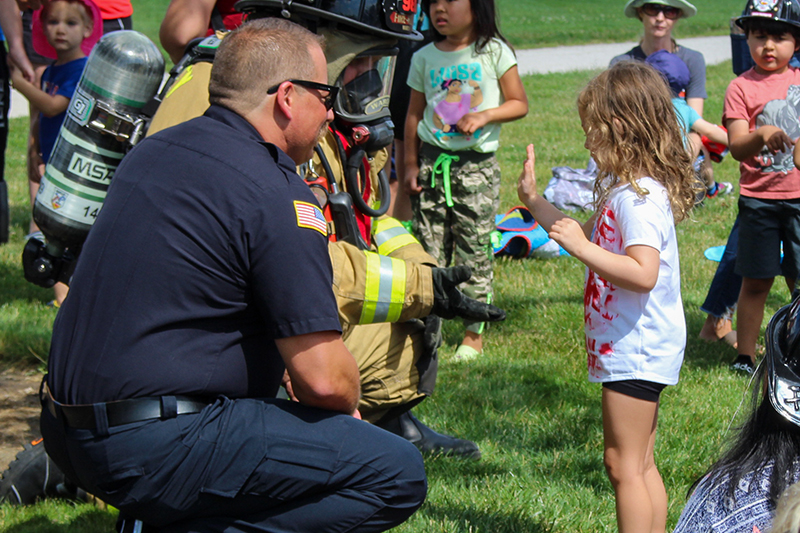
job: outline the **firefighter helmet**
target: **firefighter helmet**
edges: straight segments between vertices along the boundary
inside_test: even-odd
[[[774,409],[793,424],[800,426],[800,296],[795,296],[792,303],[781,308],[771,319],[768,325],[765,337],[766,352],[768,396]]]
[[[800,28],[800,0],[748,0],[741,16],[735,21],[738,26],[745,30],[744,24],[749,20],[760,19],[767,19],[779,22],[784,22]]]
[[[422,35],[413,28],[414,16],[417,9],[417,0],[241,0],[234,6],[248,17],[259,18],[265,16],[282,16],[301,23],[317,33],[317,29],[308,25],[317,24],[361,34],[367,33],[383,38],[393,38],[417,41],[422,39]]]

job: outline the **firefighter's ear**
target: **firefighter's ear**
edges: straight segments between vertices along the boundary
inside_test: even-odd
[[[278,85],[273,95],[274,101],[274,105],[273,109],[276,114],[276,119],[282,118],[286,120],[291,120],[293,115],[293,107],[296,101],[297,92],[294,84],[287,81]]]

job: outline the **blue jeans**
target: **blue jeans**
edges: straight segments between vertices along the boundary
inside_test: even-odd
[[[735,310],[738,299],[742,281],[741,276],[735,273],[739,228],[739,220],[737,216],[732,228],[723,254],[710,286],[705,300],[700,309],[704,312],[717,318],[723,318],[731,319]]]

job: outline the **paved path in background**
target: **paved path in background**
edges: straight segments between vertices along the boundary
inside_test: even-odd
[[[633,42],[622,43],[569,46],[523,50],[516,50],[521,75],[574,71],[605,68],[611,58],[627,51],[637,44]],[[711,65],[731,60],[730,36],[718,36],[680,39],[681,44],[703,53],[707,64]],[[10,117],[28,116],[28,102],[19,92],[12,90]]]
[[[607,67],[610,59],[629,50],[638,44],[634,42],[620,43],[587,45],[521,50],[516,51],[521,75],[596,69],[601,69]],[[698,51],[703,54],[708,65],[714,65],[731,59],[731,51],[730,36],[717,36],[680,39],[679,43],[687,47]]]

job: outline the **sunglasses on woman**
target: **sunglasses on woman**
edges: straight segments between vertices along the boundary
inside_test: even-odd
[[[678,8],[661,4],[648,3],[643,5],[641,9],[646,15],[654,17],[658,16],[659,13],[663,13],[666,19],[677,20],[681,15],[681,10]]]

